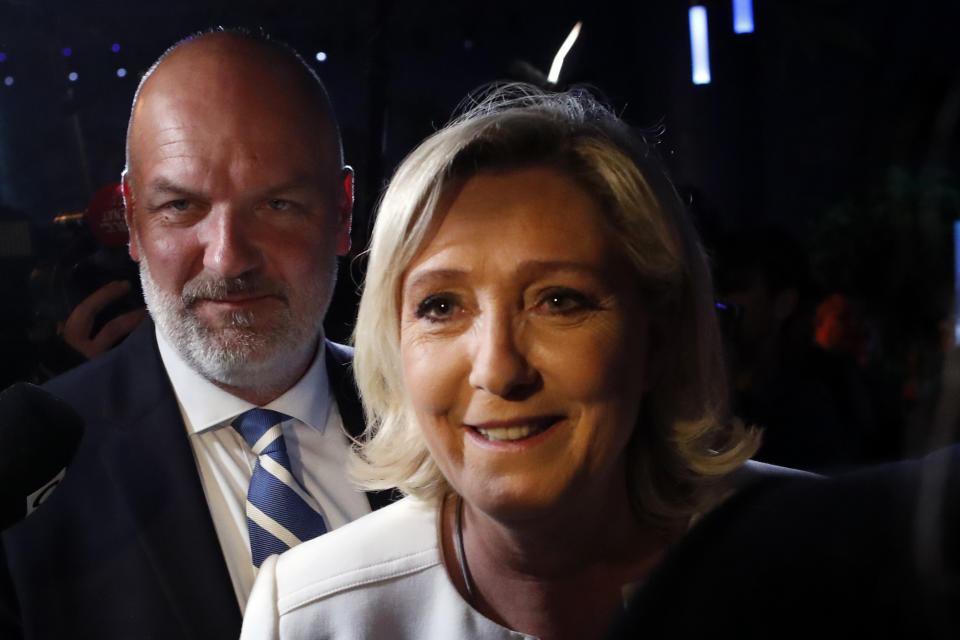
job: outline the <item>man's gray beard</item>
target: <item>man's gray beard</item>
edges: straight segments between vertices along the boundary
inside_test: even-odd
[[[177,296],[160,288],[152,277],[147,260],[141,255],[140,277],[148,311],[161,332],[182,357],[193,369],[212,382],[243,389],[267,389],[290,378],[290,367],[299,367],[314,349],[322,328],[323,315],[328,303],[328,294],[319,287],[325,277],[319,274],[307,289],[299,293],[313,313],[301,312],[299,318],[291,308],[289,294],[281,291],[288,303],[272,320],[270,325],[257,327],[255,312],[235,312],[230,315],[228,327],[212,328],[203,323],[191,303],[196,296],[186,295]],[[244,290],[250,287],[234,278],[235,285],[222,281],[200,286],[203,291]],[[185,293],[190,286],[188,282],[184,287]]]

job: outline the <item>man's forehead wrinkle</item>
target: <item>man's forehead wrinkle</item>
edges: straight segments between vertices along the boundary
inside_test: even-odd
[[[162,162],[166,162],[178,160],[192,160],[196,157],[192,154],[188,153],[175,153],[173,154],[165,155],[159,160]]]
[[[175,124],[171,124],[167,126],[160,126],[151,133],[151,143],[158,149],[180,144],[188,144],[198,139],[198,134],[203,134],[203,127],[197,126],[197,124],[190,124],[184,120]]]
[[[177,138],[177,139],[165,141],[160,141],[156,146],[161,149],[171,146],[180,144],[186,141],[181,138]]]
[[[220,128],[232,126],[256,136],[259,125],[269,124],[273,119],[304,123],[305,128],[313,128],[313,120],[310,106],[272,78],[247,77],[226,81],[213,79],[199,83],[195,88],[171,81],[159,82],[151,87],[151,91],[141,98],[143,108],[138,111],[135,120],[149,121],[154,135],[167,132],[171,129],[201,128],[208,125]]]
[[[174,134],[190,126],[189,121],[182,112],[181,106],[178,102],[176,96],[162,90],[164,86],[155,84],[149,84],[140,95],[132,119],[130,134],[133,142],[138,142],[142,140],[147,143],[151,143],[158,138]]]
[[[236,180],[254,170],[266,183],[278,178],[265,163],[277,153],[302,159],[303,171],[326,183],[329,177],[339,175],[340,155],[336,129],[331,129],[327,111],[320,108],[315,96],[307,90],[289,61],[268,48],[227,37],[205,38],[185,44],[164,59],[145,82],[134,111],[129,149],[131,171],[147,181],[156,170],[190,173],[201,170],[209,164],[229,168],[229,175]]]

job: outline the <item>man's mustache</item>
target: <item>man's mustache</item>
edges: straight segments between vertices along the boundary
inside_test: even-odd
[[[217,278],[195,279],[188,282],[184,285],[181,296],[185,307],[189,308],[199,300],[222,300],[233,294],[247,294],[253,296],[273,296],[286,300],[288,295],[284,284],[259,275],[245,275],[233,278]]]

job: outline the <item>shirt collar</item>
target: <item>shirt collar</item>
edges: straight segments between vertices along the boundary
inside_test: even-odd
[[[227,423],[241,413],[256,406],[218,387],[193,369],[156,327],[155,331],[160,355],[184,417],[188,433],[197,433]],[[291,416],[323,433],[332,402],[325,363],[325,343],[321,334],[318,348],[311,364],[307,371],[296,384],[264,407]]]

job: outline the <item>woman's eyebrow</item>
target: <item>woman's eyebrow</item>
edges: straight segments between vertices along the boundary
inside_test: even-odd
[[[602,265],[587,261],[571,260],[528,260],[520,263],[515,270],[518,275],[530,277],[555,272],[575,272],[590,276],[596,276],[602,273],[604,269]]]
[[[525,278],[534,277],[550,273],[563,272],[573,272],[592,277],[600,276],[603,271],[602,266],[588,262],[572,260],[527,260],[518,264],[514,272],[519,276]],[[415,269],[406,280],[404,288],[408,289],[416,287],[433,285],[450,281],[468,274],[470,270],[444,267]]]
[[[468,270],[463,269],[445,268],[427,268],[415,270],[407,277],[404,287],[406,289],[418,288],[447,282],[463,276],[467,274]]]

